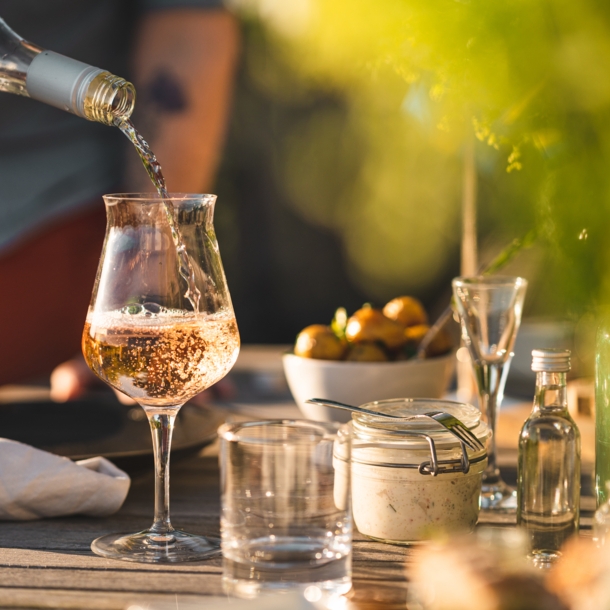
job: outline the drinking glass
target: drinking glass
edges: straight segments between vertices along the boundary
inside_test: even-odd
[[[134,399],[144,409],[150,424],[154,448],[155,486],[154,520],[151,528],[134,534],[110,534],[92,542],[92,550],[101,556],[132,561],[159,563],[199,560],[218,551],[218,544],[206,538],[174,529],[169,518],[169,461],[172,432],[176,415],[183,404],[225,376],[235,362],[239,348],[239,336],[213,227],[214,195],[171,194],[168,200],[149,194],[118,194],[104,196],[107,215],[106,236],[82,339],[83,353],[89,366],[103,381]],[[171,227],[169,214],[173,215],[175,227]],[[189,291],[184,275],[191,278]],[[173,241],[182,240],[178,249]],[[192,295],[199,291],[199,300]]]
[[[494,276],[456,277],[452,283],[455,301],[462,328],[462,336],[470,354],[479,394],[479,405],[492,434],[488,449],[488,465],[483,475],[481,505],[482,509],[507,510],[516,510],[516,491],[508,487],[502,479],[497,465],[495,435],[498,412],[502,401],[504,388],[513,353],[513,348],[521,319],[523,303],[528,281],[519,277]]]
[[[332,423],[297,420],[273,420],[261,422],[246,422],[225,424],[219,429],[222,503],[221,522],[223,561],[223,585],[227,593],[241,597],[250,598],[263,594],[300,590],[309,601],[328,603],[351,589],[352,520],[351,516],[350,471],[351,428],[348,424],[338,428]]]

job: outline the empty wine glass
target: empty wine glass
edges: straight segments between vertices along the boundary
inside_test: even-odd
[[[172,195],[166,200],[151,194],[106,195],[107,227],[104,245],[83,334],[83,353],[89,366],[103,381],[131,397],[142,406],[149,420],[154,444],[155,488],[154,521],[150,529],[134,534],[110,534],[92,542],[92,550],[102,556],[124,560],[157,563],[197,560],[217,552],[218,544],[206,538],[174,529],[169,519],[169,461],[172,432],[176,415],[183,404],[225,376],[235,362],[239,348],[239,336],[213,227],[214,195]],[[173,214],[181,244],[176,248],[167,214]],[[179,263],[188,260],[189,274],[179,270]],[[178,254],[181,247],[187,251],[188,259]],[[193,295],[183,276],[189,276]]]
[[[492,276],[454,278],[452,283],[455,300],[462,328],[462,336],[470,354],[479,394],[479,405],[487,424],[492,429],[492,435],[488,448],[488,465],[483,475],[481,505],[482,509],[507,510],[516,510],[516,492],[503,481],[497,466],[495,434],[498,411],[502,401],[505,383],[513,353],[513,347],[520,324],[527,283],[525,279],[518,277]]]

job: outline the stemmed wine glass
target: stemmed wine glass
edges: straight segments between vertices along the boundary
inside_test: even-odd
[[[516,493],[502,479],[497,465],[495,435],[498,412],[502,401],[505,383],[513,353],[513,347],[520,324],[523,304],[528,281],[519,277],[491,276],[455,278],[452,283],[455,300],[462,328],[462,337],[470,353],[479,394],[479,406],[492,432],[492,436],[488,448],[488,465],[483,475],[481,505],[482,509],[505,510],[516,510]]]
[[[169,461],[172,433],[176,415],[183,404],[225,376],[235,362],[239,349],[239,336],[213,227],[214,195],[170,194],[169,199],[149,194],[118,194],[104,196],[107,214],[106,236],[82,339],[83,352],[89,367],[105,382],[134,399],[144,410],[149,420],[154,445],[155,487],[154,521],[150,529],[133,534],[110,534],[92,542],[92,550],[102,556],[124,560],[155,563],[176,562],[201,559],[217,551],[218,543],[172,528],[169,515]],[[175,239],[182,240],[177,249]]]

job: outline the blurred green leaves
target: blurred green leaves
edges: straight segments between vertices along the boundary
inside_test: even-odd
[[[553,290],[553,304],[546,288],[537,308],[541,313],[588,308],[596,299],[610,297],[610,242],[606,238],[610,217],[610,3],[599,0],[520,0],[494,2],[473,0],[233,0],[244,12],[267,25],[265,53],[248,58],[254,79],[273,95],[296,99],[322,89],[337,98],[336,109],[327,107],[296,126],[286,137],[276,169],[294,207],[306,220],[329,227],[341,234],[355,279],[370,292],[385,297],[398,290],[418,292],[437,282],[455,261],[460,233],[459,221],[464,143],[475,136],[479,184],[480,234],[493,236],[499,252],[506,243],[533,228],[545,250],[539,255],[538,284]]]

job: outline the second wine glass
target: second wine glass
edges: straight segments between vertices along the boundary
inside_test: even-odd
[[[456,277],[452,283],[457,310],[460,318],[463,340],[469,351],[478,388],[480,409],[492,433],[488,448],[488,465],[484,473],[480,508],[496,510],[516,510],[516,492],[503,481],[497,466],[496,445],[496,428],[498,411],[502,401],[505,383],[513,353],[514,344],[521,320],[523,303],[528,281],[519,277],[494,276]]]
[[[213,227],[214,195],[170,195],[169,201],[147,194],[120,194],[104,196],[108,220],[104,246],[83,334],[83,353],[90,368],[105,382],[131,397],[142,406],[149,420],[154,444],[155,484],[154,522],[149,529],[133,534],[112,534],[96,539],[92,545],[92,551],[106,557],[140,562],[161,563],[198,560],[218,551],[217,542],[174,529],[169,518],[169,462],[172,433],[177,412],[184,403],[225,376],[236,360],[239,348],[239,336]],[[174,243],[168,214],[172,214],[190,264],[190,274],[200,296],[193,299],[179,270],[180,255]]]

